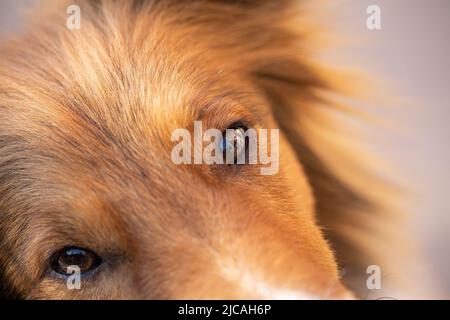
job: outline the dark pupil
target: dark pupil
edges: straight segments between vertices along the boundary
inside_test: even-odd
[[[93,264],[93,258],[91,254],[85,250],[76,248],[71,248],[64,251],[61,255],[58,260],[58,267],[62,272],[66,273],[69,266],[78,266],[82,272],[89,270]]]
[[[234,140],[230,141],[226,138],[226,132],[223,133],[222,145],[220,146],[223,151],[223,155],[224,159],[226,158],[227,150],[234,150],[234,163],[237,163],[238,157],[239,156],[236,151],[237,145],[237,139],[235,135],[233,139]],[[241,129],[245,132],[247,128],[239,126],[233,126],[228,129],[237,130]],[[245,145],[244,147],[246,152],[248,151],[248,147],[249,141],[247,136],[245,139]],[[245,157],[249,156],[246,153]],[[246,161],[248,160],[247,158]]]

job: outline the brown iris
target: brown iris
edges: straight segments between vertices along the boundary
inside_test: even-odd
[[[71,274],[75,268],[79,268],[80,272],[83,273],[95,269],[101,262],[100,257],[91,250],[75,247],[68,247],[59,251],[55,256],[52,267],[56,272],[66,275]]]

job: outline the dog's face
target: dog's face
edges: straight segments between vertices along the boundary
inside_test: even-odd
[[[261,165],[241,165],[173,164],[171,154],[175,144],[171,135],[175,129],[185,128],[192,132],[194,121],[201,121],[204,129],[250,128],[277,129],[278,125],[271,112],[273,105],[245,72],[236,71],[236,60],[221,56],[195,40],[205,41],[193,31],[188,39],[184,29],[178,30],[167,24],[154,22],[152,31],[145,32],[146,44],[142,44],[144,32],[136,32],[131,44],[121,38],[107,40],[89,24],[77,34],[62,30],[59,42],[44,55],[43,47],[29,51],[18,48],[11,50],[9,62],[1,67],[6,77],[1,86],[0,172],[1,248],[2,269],[9,287],[25,298],[341,298],[351,297],[339,282],[337,266],[332,253],[315,221],[313,193],[301,165],[282,132],[279,143],[279,171],[274,175],[261,175]],[[68,287],[69,266],[77,266],[81,273],[80,290]],[[14,61],[20,70],[13,75],[10,66]],[[38,55],[40,63],[31,63]]]

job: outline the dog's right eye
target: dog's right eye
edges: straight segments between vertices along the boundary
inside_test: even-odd
[[[64,275],[69,275],[73,273],[77,269],[82,273],[90,271],[96,268],[101,264],[102,260],[97,254],[90,250],[76,247],[67,247],[57,252],[54,257],[52,264],[52,269],[57,272]]]
[[[245,163],[245,158],[248,147],[248,142],[246,138],[245,132],[248,128],[238,123],[229,127],[223,134],[223,138],[219,143],[219,147],[223,153],[224,162],[228,164],[238,164],[238,159],[242,159]],[[231,156],[226,157],[229,152]]]

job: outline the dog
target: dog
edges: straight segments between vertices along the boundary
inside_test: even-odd
[[[1,293],[5,298],[36,299],[350,299],[366,297],[367,266],[384,266],[386,260],[376,253],[384,241],[394,246],[387,234],[378,232],[390,223],[381,199],[389,190],[366,170],[360,170],[361,154],[347,146],[358,140],[354,136],[342,143],[343,131],[334,112],[353,115],[332,96],[341,93],[349,79],[315,61],[311,55],[310,42],[317,34],[304,1],[248,0],[132,0],[128,1],[94,0],[44,1],[29,17],[24,32],[3,42],[0,54],[0,254]],[[238,165],[176,164],[171,160],[173,130],[184,128],[192,132],[194,121],[201,121],[204,128],[227,129],[279,129],[279,171],[272,175],[260,175],[261,165]],[[81,14],[80,29],[67,28],[67,10],[68,5],[78,5]],[[78,270],[81,280],[79,288],[69,288],[68,281]]]

